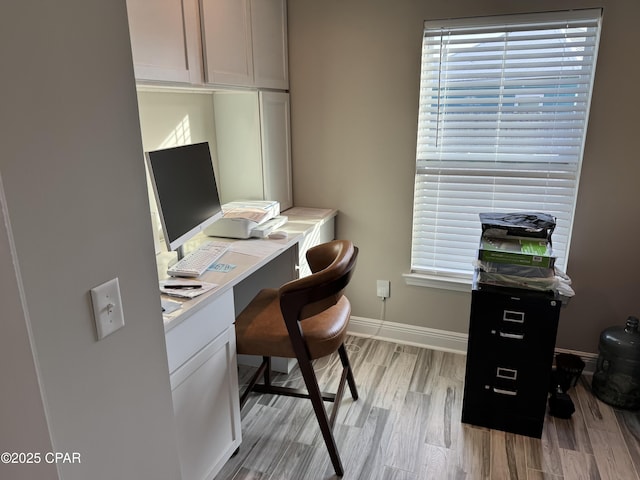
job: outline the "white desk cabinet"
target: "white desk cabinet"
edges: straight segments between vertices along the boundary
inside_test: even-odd
[[[183,480],[212,480],[241,443],[241,424],[234,322],[238,307],[238,297],[252,298],[259,289],[280,284],[295,278],[300,235],[291,234],[288,239],[228,241],[233,245],[220,261],[235,266],[229,271],[208,270],[200,277],[203,281],[217,284],[218,288],[189,300],[184,300],[178,310],[163,315],[169,372],[174,411],[175,430]],[[164,278],[168,262],[176,255],[162,252],[157,258],[160,279]],[[187,244],[187,252],[209,238],[199,235]]]
[[[235,339],[233,291],[229,290],[214,301],[209,303],[167,333],[166,337],[177,439],[183,480],[211,480],[241,443],[241,423],[239,407],[237,369]]]
[[[289,93],[282,92],[264,92],[214,92],[214,110],[215,114],[220,193],[223,202],[242,200],[279,200],[281,211],[291,207],[292,203]]]
[[[286,20],[286,0],[201,0],[202,33],[206,82],[210,84],[218,84],[280,89],[284,90],[288,89],[287,35]]]
[[[201,83],[202,78],[200,36],[197,0],[127,0],[127,6],[135,74],[137,80],[164,81],[182,83]]]

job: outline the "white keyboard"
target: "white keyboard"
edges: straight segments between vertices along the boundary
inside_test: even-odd
[[[167,269],[167,274],[171,276],[186,277],[198,277],[211,265],[217,261],[230,247],[230,243],[224,242],[211,241],[204,244],[188,254],[179,261]]]

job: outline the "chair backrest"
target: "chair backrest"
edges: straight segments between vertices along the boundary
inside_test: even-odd
[[[354,272],[358,254],[358,248],[354,246],[352,242],[344,240],[336,240],[314,247],[307,252],[307,258],[314,274],[289,282],[281,287],[279,291],[281,311],[289,328],[293,323],[317,314],[336,304],[340,299]]]

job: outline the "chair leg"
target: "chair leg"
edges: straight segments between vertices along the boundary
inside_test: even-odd
[[[358,394],[352,370],[350,364],[345,346],[342,344],[338,350],[343,367],[347,372],[347,380],[353,399],[356,400],[358,399]]]
[[[263,356],[263,364],[265,364],[264,377],[264,385],[268,387],[272,386],[271,385],[271,357],[265,356]]]
[[[332,463],[337,476],[343,476],[344,471],[327,414],[326,410],[323,403],[322,396],[313,367],[309,358],[301,358],[298,354],[298,363],[311,401]]]
[[[240,410],[244,407],[249,395],[256,385],[258,378],[262,375],[264,375],[265,381],[268,379],[270,380],[270,357],[263,357],[263,361],[249,381],[247,386],[245,390],[240,397]]]

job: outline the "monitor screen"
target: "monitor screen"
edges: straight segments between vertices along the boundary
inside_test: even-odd
[[[200,143],[147,152],[145,154],[162,224],[166,245],[169,250],[176,250],[188,240],[221,217],[222,211],[208,143]]]

